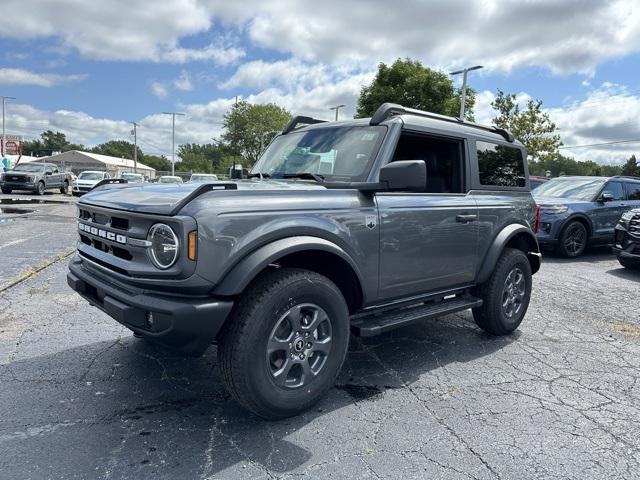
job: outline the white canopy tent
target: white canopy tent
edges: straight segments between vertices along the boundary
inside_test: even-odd
[[[72,150],[48,157],[22,157],[21,162],[42,162],[53,163],[63,168],[76,174],[86,170],[94,170],[107,171],[114,177],[119,177],[126,172],[134,172],[134,161],[130,159],[121,158],[81,151]],[[155,178],[156,174],[156,170],[137,161],[137,172],[151,179]]]

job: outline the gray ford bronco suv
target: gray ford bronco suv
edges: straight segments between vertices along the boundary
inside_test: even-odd
[[[540,255],[535,233],[539,215],[529,190],[525,148],[508,131],[385,103],[370,118],[330,123],[298,116],[273,140],[245,180],[173,185],[129,184],[117,179],[86,194],[78,203],[79,242],[77,255],[70,261],[68,284],[79,294],[139,336],[197,355],[216,342],[222,377],[232,396],[248,409],[265,418],[281,418],[297,414],[315,403],[333,384],[347,354],[350,335],[371,336],[424,319],[472,309],[477,326],[494,335],[510,334],[519,326],[528,308],[533,275],[540,267]]]

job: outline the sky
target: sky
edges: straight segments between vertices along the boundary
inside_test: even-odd
[[[64,131],[70,141],[90,146],[112,139],[132,140],[130,120],[138,123],[138,142],[145,153],[171,155],[171,117],[161,112],[174,111],[186,113],[176,119],[176,143],[207,143],[220,134],[222,117],[237,96],[254,103],[274,102],[294,113],[330,119],[330,106],[346,104],[340,112],[342,120],[353,116],[361,88],[373,79],[377,64],[407,57],[421,61],[426,66],[448,72],[461,67],[479,64],[485,67],[469,75],[469,85],[477,91],[476,120],[487,123],[494,115],[490,105],[497,89],[518,94],[519,102],[539,98],[560,131],[567,155],[604,164],[621,164],[633,153],[640,154],[640,0],[420,0],[324,0],[320,2],[272,0],[159,0],[153,3],[146,0],[3,0],[3,10],[12,14],[0,30],[0,94],[17,98],[6,103],[6,132],[34,139],[45,129]],[[625,143],[582,147],[629,140]]]

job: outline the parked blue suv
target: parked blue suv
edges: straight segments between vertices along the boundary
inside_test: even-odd
[[[554,247],[563,256],[574,258],[582,254],[588,244],[612,244],[614,239],[614,229],[623,213],[634,208],[640,207],[640,178],[619,176],[613,177],[582,177],[574,176],[555,178],[538,187],[532,192],[537,203],[541,208],[540,228],[537,238],[541,246]]]

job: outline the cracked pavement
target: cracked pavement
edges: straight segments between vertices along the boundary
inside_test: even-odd
[[[129,331],[78,297],[65,283],[67,260],[62,258],[0,294],[0,477],[7,478],[218,478],[222,479],[353,478],[539,479],[636,478],[640,467],[640,308],[640,274],[622,270],[607,248],[593,249],[580,259],[569,262],[546,254],[541,271],[535,276],[531,307],[520,329],[510,337],[492,338],[479,331],[468,312],[424,322],[371,339],[352,338],[350,352],[336,386],[318,407],[297,418],[268,423],[244,412],[225,392],[217,368],[215,345],[201,358],[188,358],[134,338]],[[0,246],[25,233],[59,232],[53,224],[64,227],[60,234],[35,237],[0,251],[4,266],[0,282],[21,275],[16,266],[27,269],[65,252],[75,240],[74,206],[56,207],[61,220],[43,207],[42,214],[0,226]]]

